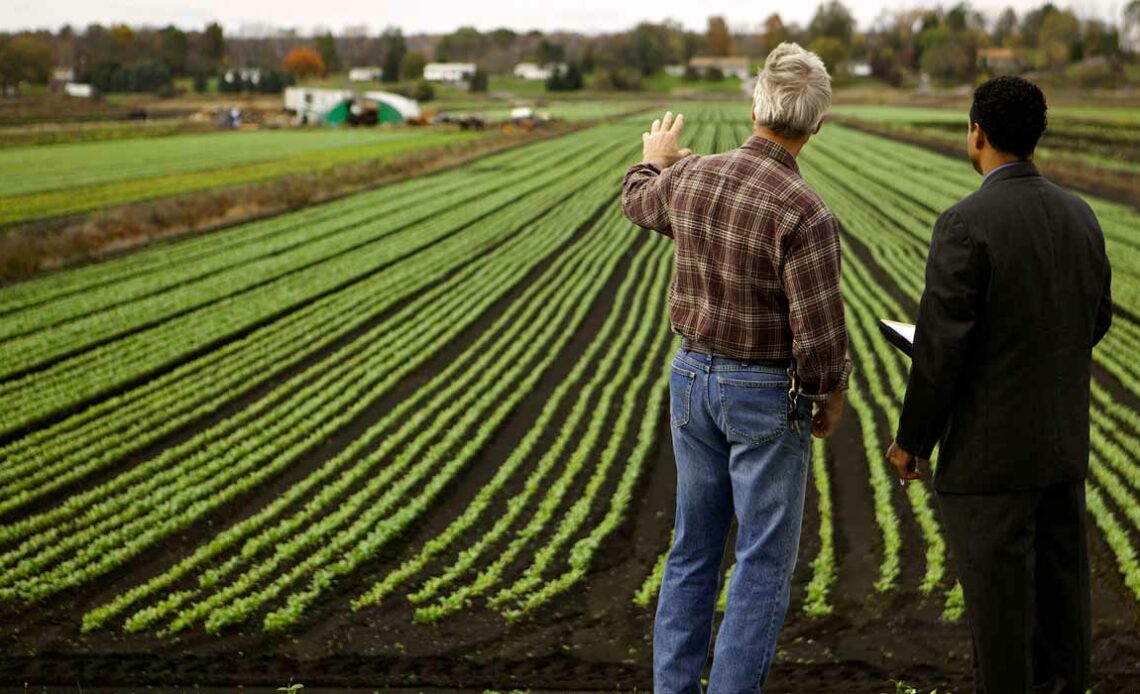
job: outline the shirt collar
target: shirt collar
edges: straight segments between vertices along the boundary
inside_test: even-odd
[[[985,186],[999,180],[1011,178],[1040,175],[1035,165],[1031,160],[1017,160],[1002,165],[993,169],[984,177],[981,185]]]
[[[791,169],[798,174],[799,170],[796,160],[782,145],[757,135],[752,135],[741,145],[741,149],[748,150],[756,154],[771,158]]]
[[[983,177],[983,182],[995,173],[1004,169],[1014,166],[1024,162],[1018,161],[1011,161],[997,167],[993,169]]]

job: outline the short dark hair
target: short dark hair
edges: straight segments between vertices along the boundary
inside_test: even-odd
[[[1047,106],[1045,96],[1038,86],[1023,78],[1012,76],[1002,76],[987,81],[976,89],[970,113],[970,121],[979,125],[995,148],[1025,159],[1032,154],[1047,125]]]

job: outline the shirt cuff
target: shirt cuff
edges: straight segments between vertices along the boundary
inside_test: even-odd
[[[813,394],[809,393],[801,393],[800,396],[815,402],[826,403],[831,392],[844,391],[848,390],[850,377],[853,370],[853,361],[849,358],[845,358],[841,374],[839,378],[828,393]]]
[[[630,168],[647,168],[652,170],[657,173],[660,173],[664,170],[658,164],[645,160],[643,160],[634,165]]]

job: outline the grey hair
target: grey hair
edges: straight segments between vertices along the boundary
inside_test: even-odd
[[[753,110],[756,124],[766,126],[779,135],[792,138],[798,138],[815,133],[831,105],[831,79],[823,62],[815,53],[806,50],[796,43],[786,42],[780,44],[770,52],[756,82],[754,93],[755,104]]]

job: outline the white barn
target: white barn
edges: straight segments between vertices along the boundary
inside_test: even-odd
[[[449,82],[457,82],[469,79],[476,73],[476,65],[472,63],[448,62],[430,62],[425,64],[423,72],[423,78],[428,81]]]
[[[348,73],[348,79],[353,82],[380,81],[383,75],[383,71],[381,67],[375,66],[351,67]]]
[[[514,76],[522,79],[531,80],[546,80],[552,75],[555,69],[565,71],[567,67],[565,63],[549,64],[540,65],[532,62],[523,62],[516,65],[513,71]]]
[[[67,82],[64,86],[64,94],[71,97],[82,98],[91,98],[95,96],[95,91],[92,85],[85,83]]]

